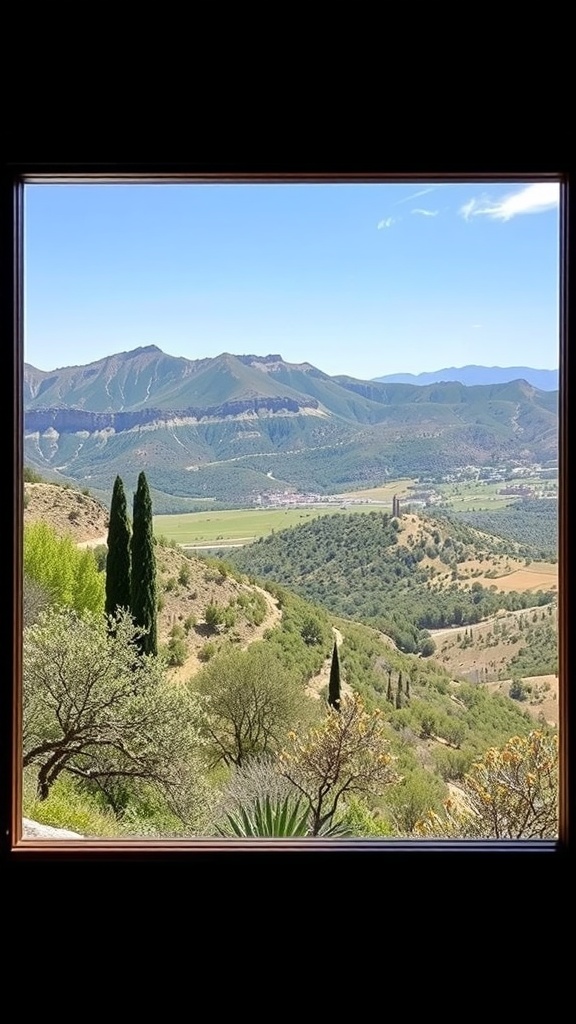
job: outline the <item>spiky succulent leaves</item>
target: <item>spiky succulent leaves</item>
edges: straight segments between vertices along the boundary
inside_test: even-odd
[[[306,836],[308,832],[308,822],[309,812],[302,799],[289,796],[280,801],[274,801],[268,795],[262,799],[258,797],[251,807],[241,807],[236,811],[227,814],[225,823],[217,829],[221,835],[244,837],[275,837]]]
[[[280,801],[274,800],[268,795],[262,799],[259,796],[250,808],[242,807],[235,811],[227,814],[224,824],[220,825],[217,830],[220,835],[228,837],[277,837],[302,837],[311,836],[309,806],[301,797],[295,798],[289,795]],[[318,834],[322,836],[345,836],[351,834],[347,826],[341,823],[330,825],[327,822]]]
[[[146,475],[142,471],[138,478],[137,490],[134,495],[131,552],[131,612],[136,625],[147,631],[140,640],[141,653],[157,655],[157,611],[156,588],[156,565],[154,547],[152,505]]]
[[[338,650],[337,644],[335,641],[333,650],[329,681],[328,698],[329,705],[338,711],[340,710],[341,692],[340,669]]]
[[[130,610],[131,605],[130,558],[131,528],[127,510],[127,503],[122,480],[117,476],[114,485],[110,509],[107,543],[105,605],[106,615],[114,615],[118,608]]]

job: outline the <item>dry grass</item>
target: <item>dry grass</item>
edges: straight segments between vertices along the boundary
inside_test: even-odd
[[[70,537],[78,543],[104,540],[107,534],[109,513],[108,509],[92,496],[83,494],[78,491],[55,484],[43,483],[24,483],[25,508],[24,513],[24,524],[39,522],[43,522],[52,527],[62,536]]]
[[[533,615],[548,617],[548,609],[538,608],[507,612],[501,611],[491,619],[471,626],[453,627],[430,631],[436,643],[435,660],[452,674],[454,678],[463,677],[486,686],[492,691],[508,696],[511,678],[498,680],[511,658],[527,643],[518,627],[518,621],[521,616],[529,623]],[[558,725],[558,678],[554,675],[545,675],[537,677],[522,677],[533,689],[533,696],[520,705],[537,719],[541,715],[552,724]],[[465,631],[471,639],[470,646],[461,647]],[[552,619],[556,623],[556,608]]]
[[[558,677],[552,674],[547,675],[523,677],[523,681],[532,688],[532,695],[529,700],[523,702],[519,705],[537,720],[543,719],[551,725],[558,727],[559,723],[558,690]],[[508,679],[497,682],[485,684],[491,692],[508,697],[512,680]]]
[[[188,556],[179,548],[157,544],[156,548],[157,576],[157,591],[161,606],[158,616],[158,638],[160,644],[168,644],[173,627],[181,627],[187,654],[184,665],[169,668],[170,678],[179,681],[192,677],[202,664],[201,655],[208,644],[212,650],[231,644],[241,650],[259,638],[280,620],[281,613],[270,594],[228,575],[224,576],[201,559]],[[60,535],[70,537],[80,546],[92,546],[106,542],[108,523],[108,510],[92,497],[55,484],[26,483],[27,504],[24,513],[24,523],[45,522]],[[235,625],[222,632],[209,630],[205,622],[205,610],[208,603],[216,603],[222,607],[234,605]],[[258,592],[266,602],[268,612],[260,625],[253,624],[245,612],[236,603],[238,596]],[[183,568],[190,578],[184,583],[179,580]]]

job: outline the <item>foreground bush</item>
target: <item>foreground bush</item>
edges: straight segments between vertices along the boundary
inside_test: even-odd
[[[414,831],[423,836],[459,838],[512,838],[517,839],[556,838],[558,828],[558,737],[541,731],[531,731],[527,737],[513,736],[502,749],[492,748],[474,763],[461,784],[466,807],[457,807],[453,801],[446,801],[444,815],[430,812]]]

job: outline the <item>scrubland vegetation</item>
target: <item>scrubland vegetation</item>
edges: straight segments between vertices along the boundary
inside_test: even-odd
[[[395,838],[407,836],[554,836],[556,831],[557,749],[555,728],[529,715],[520,685],[513,700],[465,680],[444,667],[429,631],[438,622],[467,628],[501,609],[526,609],[522,630],[525,650],[514,655],[516,681],[553,655],[554,627],[547,610],[556,595],[495,593],[486,577],[497,557],[517,557],[509,541],[424,518],[410,530],[384,513],[319,519],[256,544],[232,560],[191,558],[166,541],[157,540],[153,562],[157,652],[140,642],[149,625],[136,624],[128,608],[105,616],[107,551],[82,549],[47,525],[24,525],[23,747],[25,816],[89,836],[361,836]],[[329,701],[328,670],[337,650],[340,677],[349,689],[337,703]],[[308,695],[309,683],[326,671],[326,685],[318,701]],[[482,583],[470,568],[472,553],[483,569]]]

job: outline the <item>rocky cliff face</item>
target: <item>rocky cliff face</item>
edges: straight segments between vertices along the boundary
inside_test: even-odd
[[[43,432],[51,428],[60,433],[73,433],[83,431],[90,433],[102,430],[112,430],[118,433],[154,423],[161,425],[174,420],[199,422],[208,419],[223,419],[253,415],[307,412],[318,409],[319,402],[311,397],[305,404],[287,397],[270,398],[263,397],[227,402],[223,404],[167,411],[156,408],[148,408],[138,411],[108,413],[66,408],[50,408],[25,411],[24,424],[26,433]]]

